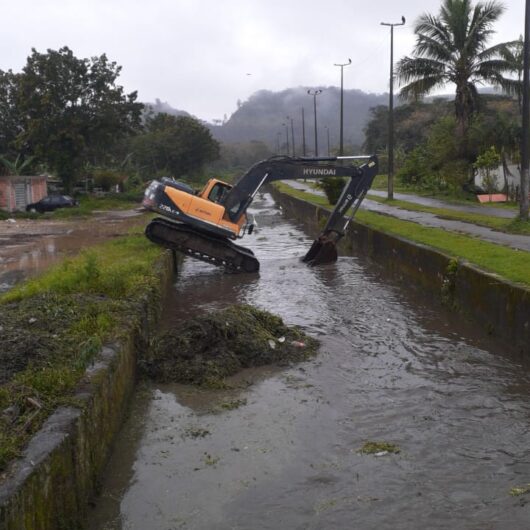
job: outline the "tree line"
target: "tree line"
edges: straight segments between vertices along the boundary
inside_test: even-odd
[[[98,178],[108,186],[130,176],[145,180],[163,174],[176,177],[193,176],[207,163],[218,158],[220,146],[207,128],[198,120],[188,115],[178,116],[154,112],[138,101],[136,92],[126,93],[117,82],[122,68],[105,56],[80,59],[67,47],[42,53],[34,49],[21,72],[0,71],[0,159],[5,173],[23,174],[50,172],[60,178],[65,188],[70,191],[79,179],[89,176]]]

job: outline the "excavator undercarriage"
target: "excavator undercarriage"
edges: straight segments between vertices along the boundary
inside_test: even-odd
[[[259,272],[259,263],[251,250],[234,244],[228,239],[215,236],[201,232],[183,223],[175,222],[160,218],[156,218],[147,225],[145,233],[150,240],[166,248],[178,251],[193,258],[215,265],[224,267],[229,272]]]

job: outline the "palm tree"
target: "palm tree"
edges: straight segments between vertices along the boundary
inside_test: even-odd
[[[487,82],[496,85],[502,85],[505,79],[502,74],[511,70],[509,63],[501,55],[499,45],[486,49],[486,43],[493,32],[492,26],[504,11],[504,6],[495,0],[479,2],[473,7],[470,0],[443,0],[439,15],[423,14],[416,23],[415,30],[417,38],[412,57],[405,57],[398,62],[396,71],[398,80],[403,86],[399,95],[405,99],[417,99],[449,83],[456,84],[455,111],[459,133],[463,139],[470,123],[471,118],[478,105],[477,83]]]
[[[509,65],[509,71],[517,76],[515,79],[509,78],[503,79],[501,83],[502,89],[508,94],[517,97],[519,109],[522,113],[523,74],[524,68],[523,64],[524,46],[524,41],[522,36],[517,40],[498,45],[500,57],[506,61]]]

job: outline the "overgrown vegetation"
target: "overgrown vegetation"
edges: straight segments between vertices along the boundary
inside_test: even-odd
[[[248,305],[235,305],[224,310],[216,311],[182,322],[179,326],[166,332],[156,339],[148,356],[140,361],[140,366],[147,375],[159,381],[200,385],[217,388],[223,387],[225,378],[245,368],[275,363],[287,363],[306,359],[315,353],[318,344],[316,340],[304,334],[300,329],[286,326],[280,317]]]
[[[158,280],[152,265],[161,254],[161,249],[150,243],[140,234],[123,237],[96,247],[74,259],[68,260],[39,277],[27,281],[0,297],[0,470],[4,469],[8,462],[17,455],[28,438],[39,428],[50,413],[59,405],[72,402],[72,392],[85,370],[104,342],[117,339],[134,325],[134,308],[148,292],[152,292]]]

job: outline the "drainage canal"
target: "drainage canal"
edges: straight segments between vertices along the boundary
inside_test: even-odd
[[[129,417],[120,435],[99,496],[88,517],[90,529],[199,529],[358,528],[369,529],[526,528],[530,519],[529,498],[513,487],[526,487],[530,479],[530,380],[526,368],[500,344],[483,340],[476,330],[415,292],[397,285],[362,257],[341,257],[335,265],[311,269],[299,261],[312,241],[295,225],[284,219],[267,193],[253,205],[260,229],[250,241],[262,267],[259,275],[229,275],[200,262],[186,261],[168,301],[163,326],[168,329],[184,318],[236,303],[249,303],[280,315],[287,324],[298,324],[321,341],[321,353],[312,360],[288,367],[247,370],[230,379],[227,390],[208,390],[173,384],[139,383]],[[361,451],[367,442],[386,442],[370,454]]]

